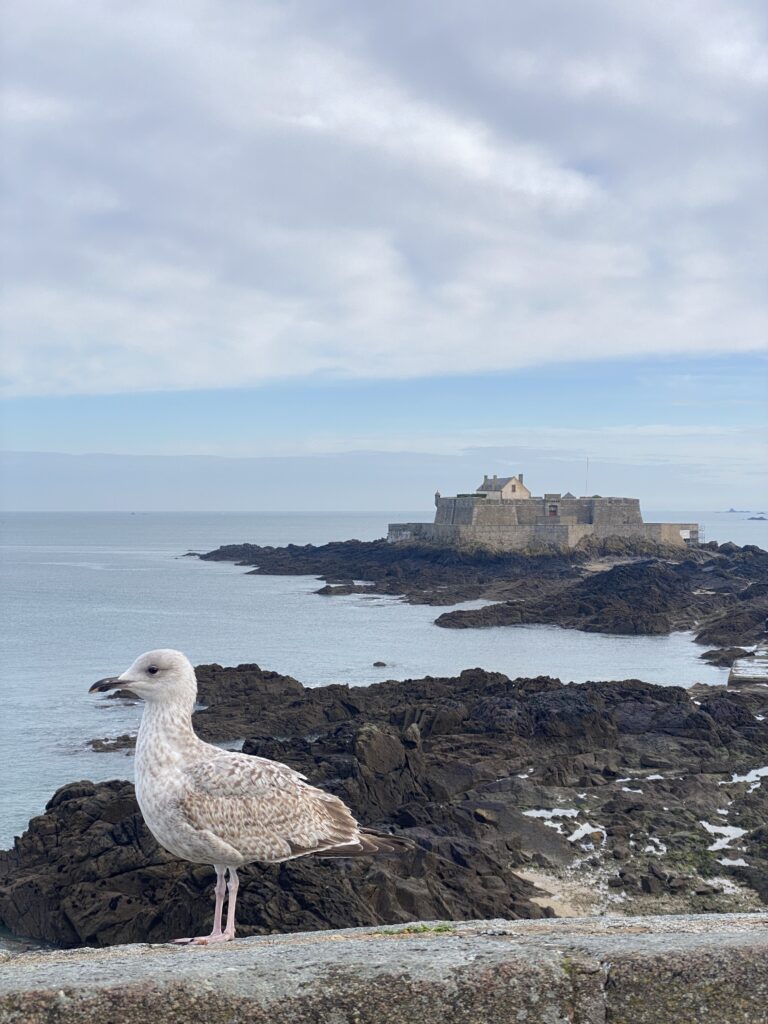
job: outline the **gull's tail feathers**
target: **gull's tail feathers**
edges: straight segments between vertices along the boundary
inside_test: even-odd
[[[417,845],[407,838],[367,829],[361,829],[358,838],[352,843],[342,844],[319,852],[317,856],[325,858],[353,857],[386,855],[395,856],[409,853],[416,849]]]

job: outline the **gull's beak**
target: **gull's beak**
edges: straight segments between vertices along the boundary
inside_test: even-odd
[[[124,687],[125,683],[121,679],[121,677],[107,677],[97,681],[90,686],[88,693],[103,693]]]

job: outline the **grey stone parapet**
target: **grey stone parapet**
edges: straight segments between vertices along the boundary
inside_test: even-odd
[[[353,1024],[668,1024],[766,1024],[768,1020],[768,914],[754,914],[429,923],[249,938],[214,946],[130,945],[106,948],[5,954],[0,966],[0,1023],[5,1024],[111,1024]]]

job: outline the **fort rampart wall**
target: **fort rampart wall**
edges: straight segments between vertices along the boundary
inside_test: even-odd
[[[390,523],[388,539],[393,542],[418,540],[457,546],[480,544],[496,550],[519,550],[542,544],[568,548],[576,546],[583,538],[633,537],[680,546],[698,541],[698,525],[694,523],[643,523],[639,499],[616,497],[573,497],[553,494],[518,500],[490,500],[480,493],[437,498],[434,523]]]

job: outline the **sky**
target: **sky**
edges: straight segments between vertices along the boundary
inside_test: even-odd
[[[663,5],[559,0],[361,4],[347,0],[104,2],[6,1],[2,18],[2,327],[0,508],[126,508],[118,471],[130,465],[133,489],[152,481],[151,507],[292,507],[307,499],[289,483],[310,472],[317,508],[426,508],[433,491],[474,488],[476,472],[526,471],[535,491],[575,489],[589,464],[600,493],[628,493],[660,508],[766,504],[768,187],[764,122],[768,61],[765,5],[749,0],[668,0]],[[219,492],[194,498],[193,483],[221,459]],[[234,485],[238,475],[255,479],[250,491]]]

